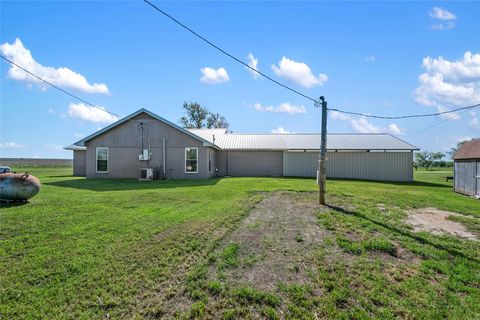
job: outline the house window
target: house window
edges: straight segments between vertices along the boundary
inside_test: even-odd
[[[211,172],[211,151],[212,150],[208,149],[208,172]]]
[[[108,148],[106,147],[97,147],[96,150],[96,172],[99,173],[108,173]]]
[[[198,171],[198,148],[185,148],[185,173],[197,173]]]

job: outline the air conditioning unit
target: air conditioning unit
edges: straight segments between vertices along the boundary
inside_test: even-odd
[[[148,149],[143,149],[143,153],[141,154],[139,154],[139,160],[145,161],[150,160],[150,154]]]
[[[140,179],[145,180],[153,180],[153,168],[142,168],[140,174]]]

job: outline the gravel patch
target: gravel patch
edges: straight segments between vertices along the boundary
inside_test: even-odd
[[[476,235],[466,230],[464,225],[456,221],[448,220],[449,216],[462,216],[461,214],[453,212],[444,211],[434,208],[420,208],[422,209],[409,210],[406,222],[413,227],[415,232],[422,231],[426,231],[437,235],[448,234],[472,240],[478,240]]]

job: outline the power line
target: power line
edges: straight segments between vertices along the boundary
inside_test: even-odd
[[[435,116],[452,113],[464,110],[465,111],[467,111],[474,108],[480,107],[480,104],[475,104],[477,105],[473,105],[450,110],[441,112],[426,114],[407,115],[399,116],[381,116],[363,113],[346,111],[338,109],[333,108],[329,108],[330,111],[334,111],[342,113],[347,114],[355,115],[365,117],[383,119],[398,119],[415,118],[430,117]]]
[[[445,122],[450,121],[450,119],[444,119],[434,124],[419,130],[405,136],[410,137],[416,135],[420,133],[428,130],[441,124]],[[470,110],[468,110],[468,109],[459,113],[460,115]]]
[[[216,45],[181,22],[149,1],[147,0],[143,0],[153,8],[179,25],[188,31],[220,52],[253,71],[276,84],[301,96],[315,103],[317,102],[315,99],[310,97],[305,94],[298,91],[274,79],[262,72],[252,67],[238,58]]]
[[[91,103],[65,90],[48,81],[19,65],[2,55],[0,55],[0,57],[15,66],[32,76],[43,82],[56,89],[73,98],[78,100],[90,106],[101,110],[105,112],[115,116],[119,118],[123,118],[123,117],[115,113],[109,111],[101,107]]]
[[[274,79],[262,72],[252,67],[238,58],[213,43],[177,19],[158,7],[148,0],[144,0],[144,2],[151,6],[151,7],[194,35],[214,48],[249,69],[255,72],[274,83],[303,97],[317,104],[317,100],[306,95]],[[331,111],[336,111],[341,113],[354,115],[371,118],[384,119],[399,119],[416,118],[436,116],[479,107],[480,104],[477,105],[455,109],[447,111],[428,114],[407,115],[399,116],[383,116],[364,113],[347,111],[334,108],[327,108]]]

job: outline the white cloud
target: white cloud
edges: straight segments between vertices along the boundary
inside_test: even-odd
[[[456,20],[457,16],[447,10],[437,7],[433,7],[429,13],[429,16],[433,18],[445,21],[454,20]]]
[[[74,104],[76,103],[70,103],[67,113],[70,117],[75,118],[79,118],[90,122],[107,124],[118,120],[119,118],[105,111],[105,107],[101,109],[90,106],[85,105],[82,103]]]
[[[480,128],[479,123],[479,122],[478,118],[474,117],[476,118],[472,118],[469,122],[469,126],[473,128]]]
[[[199,79],[202,83],[211,84],[215,84],[224,82],[228,82],[230,80],[227,72],[223,67],[216,69],[208,67],[206,67],[201,69],[202,75],[203,76]]]
[[[459,114],[454,112],[450,112],[452,113],[447,113],[440,115],[441,118],[449,120],[460,120],[461,118]],[[437,108],[438,112],[444,112],[449,111],[449,109],[445,107],[439,105]]]
[[[350,125],[355,132],[364,133],[389,133],[395,135],[401,135],[405,133],[405,130],[394,123],[389,124],[387,127],[379,127],[372,124],[368,121],[366,117],[361,117],[357,118],[335,111],[331,111],[330,114],[331,118],[335,120],[348,121]]]
[[[48,108],[48,113],[53,114],[55,114],[55,110],[52,108]]]
[[[23,145],[13,142],[7,142],[3,143],[0,143],[0,148],[9,149],[22,149],[27,147]]]
[[[307,64],[289,59],[284,56],[279,62],[278,68],[276,65],[272,65],[271,67],[274,73],[278,76],[308,88],[315,86],[323,86],[327,81],[329,77],[325,74],[321,74],[317,77],[313,74],[310,68]]]
[[[423,59],[422,65],[427,71],[419,76],[420,86],[414,90],[414,96],[415,100],[422,105],[434,107],[440,112],[448,110],[454,107],[461,107],[480,103],[480,54],[473,54],[467,50],[461,59],[454,61],[447,60],[442,57],[435,59],[428,57]],[[444,118],[454,120],[460,118],[458,114],[452,113],[441,116]]]
[[[377,133],[381,132],[381,128],[375,126],[370,123],[369,123],[367,119],[363,117],[360,118],[351,120],[351,125],[353,129],[357,132],[362,133]]]
[[[331,118],[335,120],[349,120],[350,118],[349,116],[343,113],[341,113],[337,111],[331,111],[330,114]]]
[[[395,135],[399,135],[404,134],[404,129],[399,128],[396,124],[393,123],[388,125],[386,128],[382,128],[374,125],[368,122],[368,121],[365,117],[361,117],[357,119],[351,119],[350,122],[352,127],[356,132],[363,133],[389,133]]]
[[[471,118],[468,124],[469,126],[475,129],[480,129],[480,122],[477,116],[477,112],[471,110],[470,115],[473,118]]]
[[[306,108],[303,106],[299,106],[293,105],[289,103],[282,103],[279,105],[275,107],[270,105],[271,106],[263,106],[259,103],[255,103],[253,107],[256,111],[263,112],[282,113],[286,113],[292,115],[300,113],[306,113]]]
[[[250,67],[255,69],[258,70],[258,59],[254,57],[252,53],[249,53],[247,57],[248,59],[248,64]],[[259,76],[259,74],[251,69],[245,67],[252,75],[256,80]]]
[[[79,138],[80,139],[84,137],[86,135],[79,133],[75,133],[72,135],[76,138]]]
[[[292,133],[288,131],[283,128],[283,127],[280,126],[275,129],[273,129],[272,128],[271,133],[283,134],[287,134]]]
[[[365,57],[365,61],[368,62],[372,62],[376,60],[376,57],[374,55],[370,55],[370,56]]]
[[[400,135],[404,134],[404,129],[403,129],[399,127],[395,124],[391,123],[393,124],[389,124],[386,131],[388,133],[396,135]]]
[[[431,25],[430,26],[431,29],[434,30],[440,31],[447,30],[451,29],[455,27],[455,23],[451,21],[443,23],[439,23]]]
[[[64,150],[62,146],[54,144],[45,144],[45,146],[48,150],[55,151],[67,151],[65,150]]]
[[[458,18],[454,14],[444,9],[437,7],[433,7],[429,13],[429,16],[434,19],[440,20],[440,22],[435,24],[431,25],[430,26],[431,29],[439,31],[451,29],[455,27],[455,23],[454,21]]]
[[[44,66],[34,60],[29,50],[25,48],[21,40],[17,38],[13,44],[7,43],[0,45],[0,52],[15,63],[21,66],[47,81],[62,88],[69,88],[89,93],[100,93],[109,94],[109,89],[104,83],[99,83],[90,84],[84,76],[65,67],[56,68]],[[13,64],[8,71],[8,75],[13,79],[26,82],[29,84],[37,84],[40,88],[45,89],[47,88],[46,84],[15,66]]]

